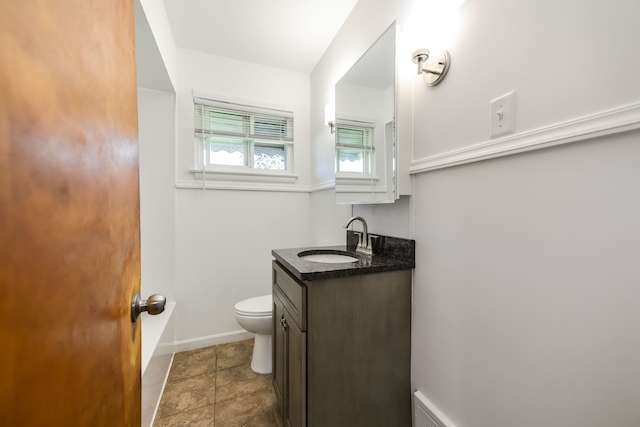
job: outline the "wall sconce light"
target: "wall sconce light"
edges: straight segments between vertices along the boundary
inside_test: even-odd
[[[325,124],[330,127],[331,133],[332,134],[336,133],[335,132],[335,125],[336,127],[335,118],[335,105],[334,103],[330,103],[325,106]]]
[[[412,53],[412,59],[414,63],[418,64],[418,74],[422,74],[425,82],[428,86],[434,86],[440,83],[447,73],[450,65],[450,55],[448,51],[444,50],[435,52],[432,55],[428,49],[420,49]]]

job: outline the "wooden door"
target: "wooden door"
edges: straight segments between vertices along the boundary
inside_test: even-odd
[[[140,268],[137,112],[133,0],[10,0],[0,2],[0,426],[140,426],[140,325],[130,322],[130,297],[139,290]]]

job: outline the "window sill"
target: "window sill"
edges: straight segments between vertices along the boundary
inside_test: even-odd
[[[229,169],[221,168],[219,169],[208,169],[204,171],[204,179],[208,180],[223,181],[256,182],[267,182],[290,183],[295,183],[298,177],[297,175],[285,171],[246,169]],[[191,169],[190,171],[196,180],[203,180],[203,170]]]
[[[379,178],[373,177],[368,174],[355,173],[343,172],[337,172],[336,175],[336,185],[359,185],[366,186],[377,185]]]
[[[190,171],[193,175],[193,180],[181,180],[176,182],[176,188],[195,189],[241,190],[252,191],[302,192],[308,192],[309,188],[296,185],[297,175],[281,171],[250,170],[227,170],[223,169],[207,170],[203,174],[202,170],[191,169]]]

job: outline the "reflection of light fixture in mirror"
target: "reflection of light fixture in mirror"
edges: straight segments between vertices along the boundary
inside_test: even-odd
[[[444,50],[435,52],[432,55],[428,49],[420,49],[412,53],[412,59],[414,63],[418,64],[418,74],[423,74],[423,79],[428,86],[434,86],[440,83],[447,73],[450,65],[450,55],[448,51]]]
[[[334,103],[330,103],[325,106],[325,124],[331,128],[331,134],[335,134],[335,105]]]

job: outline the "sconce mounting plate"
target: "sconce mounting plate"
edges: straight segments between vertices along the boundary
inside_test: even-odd
[[[446,75],[450,66],[450,55],[448,51],[444,50],[431,52],[425,48],[412,53],[412,59],[414,63],[421,63],[423,79],[428,86],[434,86],[440,83]]]

